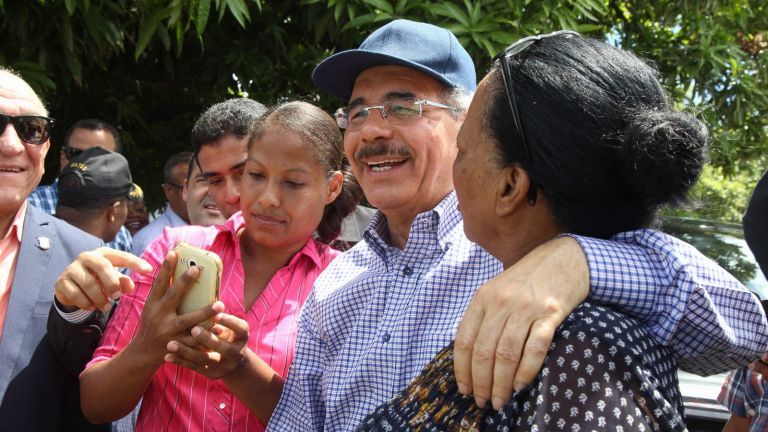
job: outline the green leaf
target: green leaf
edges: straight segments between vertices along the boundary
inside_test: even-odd
[[[340,1],[335,5],[334,10],[334,19],[336,23],[339,23],[345,8],[345,5],[343,1]]]
[[[206,26],[209,17],[211,6],[211,0],[199,0],[198,3],[197,13],[195,22],[195,26],[197,34],[202,42],[202,36]]]
[[[248,9],[243,0],[227,0],[227,5],[234,18],[235,18],[242,28],[246,28],[246,22],[250,20]]]
[[[381,11],[390,14],[390,15],[394,13],[393,9],[392,4],[385,0],[363,0],[364,3],[368,4]]]
[[[62,33],[61,35],[64,43],[65,48],[71,55],[74,51],[74,38],[71,23],[69,19],[64,19],[61,23],[61,27]]]
[[[451,3],[438,3],[430,7],[433,13],[443,16],[451,18],[460,23],[466,27],[470,27],[470,23],[468,18],[464,12],[457,6]]]
[[[134,54],[135,60],[138,61],[139,57],[143,52],[157,31],[159,26],[160,19],[156,11],[156,14],[147,19],[142,22],[139,28],[139,35]]]
[[[342,27],[341,32],[344,32],[350,29],[355,28],[361,27],[376,21],[377,15],[378,14],[372,13],[367,14],[361,15],[353,19],[348,22]]]
[[[183,6],[180,1],[176,0],[170,4],[168,8],[169,10],[169,17],[166,25],[169,29],[175,26],[178,22],[181,16],[182,12]]]
[[[76,10],[77,6],[77,0],[65,0],[65,5],[67,12],[69,16],[73,16]]]

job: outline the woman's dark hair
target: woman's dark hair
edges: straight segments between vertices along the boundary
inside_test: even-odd
[[[248,144],[248,149],[272,127],[276,126],[298,136],[311,148],[316,159],[329,174],[336,171],[342,172],[344,178],[341,191],[337,198],[325,207],[323,217],[317,229],[317,236],[320,241],[327,244],[334,240],[340,233],[343,219],[355,210],[363,194],[362,190],[353,175],[343,154],[342,136],[334,119],[320,108],[306,102],[294,101],[279,105],[270,109],[253,123]]]
[[[706,161],[706,149],[709,137],[706,126],[691,115],[673,110],[656,70],[631,53],[590,38],[555,36],[537,41],[527,49],[508,59],[515,97],[531,156],[530,162],[516,133],[499,62],[494,62],[488,75],[488,101],[485,112],[490,135],[496,140],[503,165],[519,164],[527,171],[545,198],[549,209],[558,223],[568,232],[602,238],[607,238],[619,232],[651,226],[661,205],[685,203],[686,193],[697,180]]]

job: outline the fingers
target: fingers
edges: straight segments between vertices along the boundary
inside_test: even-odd
[[[177,341],[170,341],[167,346],[168,352],[163,358],[167,362],[177,364],[196,371],[204,375],[211,377],[215,377],[215,370],[219,365],[221,361],[221,355],[217,352],[200,350],[181,343]]]
[[[536,378],[542,367],[548,351],[551,345],[555,332],[561,321],[559,318],[549,318],[536,321],[532,326],[530,333],[527,338],[521,360],[514,378],[514,386],[515,390],[521,390],[532,383]],[[509,398],[509,394],[504,393],[504,404]]]
[[[765,360],[768,360],[768,355],[763,355],[762,357],[752,364],[750,366],[755,372],[759,373],[765,377],[768,377],[768,362]]]
[[[185,271],[179,278],[174,279],[172,285],[171,282],[176,266],[177,260],[177,254],[173,251],[169,251],[156,277],[151,291],[146,302],[156,303],[162,299],[166,307],[176,309],[187,290],[199,276],[199,269],[196,267],[191,267]]]
[[[151,290],[147,299],[147,303],[153,303],[162,298],[168,290],[170,286],[171,274],[172,276],[175,266],[177,257],[175,252],[171,251],[167,253],[162,265],[156,276]]]
[[[479,298],[481,294],[479,293],[471,302],[458,328],[454,345],[454,370],[459,392],[465,395],[471,395],[473,384],[472,377],[472,353],[476,337],[485,314]]]
[[[232,315],[226,314],[219,314],[215,320],[218,325],[222,326],[231,331],[233,339],[230,341],[239,340],[248,340],[249,328],[247,321],[244,320]]]
[[[492,395],[492,388],[494,377],[496,349],[502,331],[506,325],[507,315],[503,313],[495,313],[486,313],[475,339],[471,357],[472,393],[478,406],[483,408]],[[517,354],[519,357],[519,349]]]
[[[183,315],[179,315],[176,319],[178,329],[188,329],[204,322],[212,318],[222,311],[224,309],[215,307],[214,308],[215,302],[214,305],[207,306]]]
[[[153,270],[152,266],[146,261],[130,253],[117,250],[106,247],[103,247],[96,250],[99,254],[109,261],[114,266],[128,268],[137,273],[146,274]]]
[[[198,343],[209,349],[219,352],[225,356],[234,356],[241,351],[247,342],[249,333],[247,322],[234,316],[226,314],[221,314],[216,317],[217,324],[211,332],[199,326],[194,327],[191,331],[192,335]]]
[[[109,260],[104,257],[103,253],[106,249],[102,248],[96,250],[82,253],[71,263],[65,269],[56,281],[54,294],[59,302],[66,306],[76,306],[82,309],[92,310],[96,307],[106,311],[111,305],[107,298],[116,292],[120,292],[121,288],[120,275],[111,264]]]
[[[107,303],[106,296],[103,295],[97,283],[93,282],[90,284],[96,288],[90,291],[90,295],[77,283],[70,278],[64,278],[60,277],[55,284],[55,295],[57,300],[63,305],[68,306],[73,306],[85,310],[92,310],[98,307],[101,308]]]

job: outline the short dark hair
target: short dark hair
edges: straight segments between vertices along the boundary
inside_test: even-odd
[[[183,151],[173,155],[165,162],[163,170],[164,182],[172,182],[173,180],[171,177],[171,170],[178,165],[183,164],[189,166],[190,162],[193,158],[192,152],[187,151]]]
[[[558,223],[568,232],[607,239],[618,232],[651,226],[661,205],[685,203],[686,193],[698,178],[706,161],[706,150],[709,138],[706,126],[692,115],[674,110],[654,68],[631,53],[591,38],[555,36],[538,41],[525,51],[508,59],[515,97],[531,155],[528,161],[514,126],[499,61],[494,62],[488,75],[488,95],[485,116],[489,133],[496,143],[501,166],[518,164],[528,172],[534,185],[545,197],[548,208]]]
[[[191,132],[191,141],[194,159],[197,160],[201,147],[215,142],[227,135],[233,135],[240,139],[249,136],[251,126],[255,120],[263,115],[267,109],[263,104],[248,98],[234,98],[213,105],[206,110],[196,122]]]
[[[65,135],[63,141],[64,145],[69,145],[69,140],[71,136],[76,129],[82,129],[92,131],[107,131],[112,135],[115,142],[115,153],[121,153],[122,149],[122,145],[119,131],[112,125],[99,119],[81,119],[70,126]]]
[[[326,205],[323,216],[317,230],[318,240],[327,244],[333,241],[340,233],[343,219],[354,211],[363,195],[362,189],[355,179],[343,154],[342,136],[334,119],[327,113],[318,107],[306,102],[295,101],[284,103],[272,108],[254,122],[251,132],[248,149],[272,127],[279,127],[298,136],[312,148],[316,159],[328,173],[336,171],[342,172],[344,179],[341,192],[333,202]]]

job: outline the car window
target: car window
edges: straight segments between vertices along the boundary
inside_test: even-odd
[[[705,255],[716,262],[739,280],[749,289],[763,299],[768,299],[768,282],[756,262],[743,237],[741,229],[738,225],[714,222],[683,219],[671,219],[664,222],[662,230],[692,245]]]

